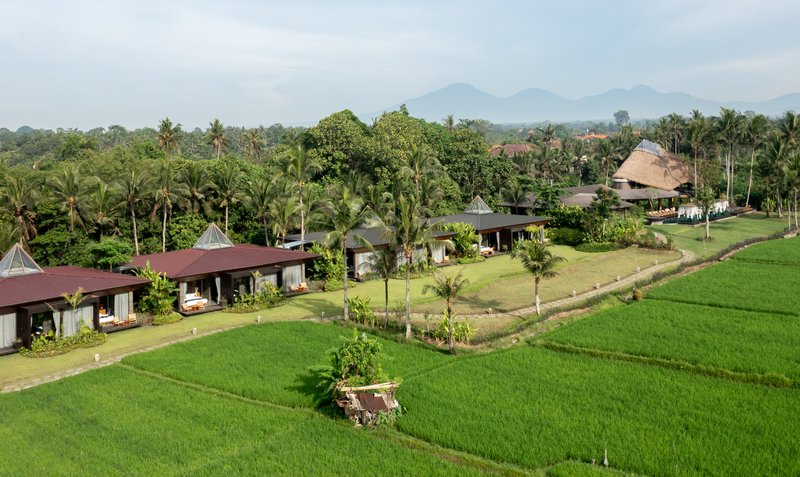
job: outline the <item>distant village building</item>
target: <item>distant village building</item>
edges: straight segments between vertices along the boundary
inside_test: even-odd
[[[131,276],[73,266],[41,268],[36,263],[19,244],[15,244],[0,261],[0,354],[14,352],[16,345],[29,347],[33,338],[51,333],[67,337],[77,333],[82,324],[94,330],[112,331],[137,325],[132,292],[148,284],[149,280]],[[64,299],[64,294],[72,295],[80,290],[84,299],[75,309]]]

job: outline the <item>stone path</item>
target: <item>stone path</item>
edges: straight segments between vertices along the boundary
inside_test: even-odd
[[[80,374],[87,371],[104,367],[117,363],[126,357],[133,354],[150,351],[177,343],[186,341],[243,326],[246,325],[237,325],[229,327],[217,329],[168,341],[131,352],[102,358],[99,362],[95,362],[82,366],[27,380],[13,383],[0,388],[0,393],[16,392],[46,383],[56,381],[63,378]],[[676,262],[686,262],[694,260],[694,254],[688,251],[681,251],[682,255],[680,259],[654,265],[614,282],[603,284],[598,288],[561,299],[540,304],[542,311],[580,302],[601,294],[631,286],[638,280],[648,277],[661,270],[676,265]],[[523,317],[535,314],[535,306],[507,312],[468,314],[459,314],[460,317],[475,318],[498,317]],[[425,314],[415,313],[411,315],[416,318],[424,318]],[[339,316],[326,317],[326,321],[339,319]]]

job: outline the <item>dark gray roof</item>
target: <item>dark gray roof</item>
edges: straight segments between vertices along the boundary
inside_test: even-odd
[[[440,223],[444,224],[464,222],[472,225],[475,230],[480,233],[489,230],[542,224],[546,223],[551,219],[543,217],[511,214],[490,213],[477,215],[473,214],[459,214],[434,217],[428,219],[433,223]]]
[[[360,241],[355,237],[359,236],[375,247],[387,246],[388,242],[383,234],[384,229],[381,227],[373,227],[371,228],[365,228],[353,229],[348,236],[347,245],[347,249],[359,249],[366,246]],[[319,231],[315,232],[309,232],[305,234],[305,243],[323,243],[325,236],[329,233],[326,231]],[[446,239],[454,235],[452,232],[441,231],[434,233],[434,238]],[[295,234],[291,235],[287,235],[287,240],[296,241],[300,244],[300,234]]]
[[[595,193],[579,193],[574,195],[562,198],[561,201],[564,205],[576,205],[583,208],[591,207],[597,196]],[[622,209],[626,209],[635,205],[631,203],[620,199],[620,203],[618,206],[614,206],[611,208],[615,210]]]
[[[620,197],[621,200],[635,200],[660,199],[673,198],[678,196],[680,192],[673,190],[666,190],[654,188],[639,188],[637,189],[621,189],[616,191]]]

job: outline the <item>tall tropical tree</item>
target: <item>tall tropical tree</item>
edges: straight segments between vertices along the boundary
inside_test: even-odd
[[[716,201],[716,198],[714,193],[710,186],[704,185],[697,190],[695,197],[695,201],[702,211],[705,217],[705,239],[708,240],[711,238],[710,231],[710,213]]]
[[[782,139],[787,143],[790,148],[795,148],[800,142],[800,113],[795,114],[788,110],[780,123],[779,129]]]
[[[760,167],[760,174],[764,183],[768,195],[773,196],[777,207],[778,216],[782,218],[782,191],[786,183],[783,166],[789,156],[789,145],[780,134],[771,134],[766,142]]]
[[[139,255],[139,247],[137,221],[137,207],[145,201],[146,196],[151,195],[149,187],[152,182],[152,178],[145,172],[132,168],[119,180],[117,184],[131,217],[134,242],[134,251],[135,255]]]
[[[35,189],[20,176],[13,175],[6,177],[6,186],[0,189],[0,203],[7,212],[13,217],[16,227],[20,244],[26,246],[27,242],[36,234],[35,217],[34,209],[38,195]]]
[[[174,171],[172,169],[171,164],[168,160],[164,160],[159,167],[156,177],[154,196],[154,202],[153,215],[157,212],[159,208],[162,210],[162,252],[166,252],[166,233],[168,217],[170,214],[174,204],[179,200],[182,190],[180,185],[176,183]]]
[[[268,247],[270,245],[269,234],[269,227],[268,222],[270,218],[270,212],[272,204],[275,199],[275,188],[272,180],[262,175],[258,175],[246,183],[246,190],[245,205],[253,214],[254,218],[260,221],[263,227],[265,243]]]
[[[749,201],[751,193],[753,178],[754,165],[756,160],[757,150],[763,144],[767,137],[769,130],[769,121],[766,116],[759,114],[755,114],[748,119],[745,128],[744,133],[748,143],[751,147],[751,156],[745,206],[749,206]]]
[[[192,161],[185,167],[181,169],[178,175],[178,181],[184,194],[183,198],[184,208],[194,214],[199,213],[201,209],[209,216],[211,210],[208,198],[209,193],[213,190],[213,184],[206,168],[202,162]]]
[[[800,223],[798,221],[798,194],[800,191],[800,151],[796,151],[783,163],[782,168],[785,177],[786,183],[793,195],[793,214],[789,213],[789,225],[791,229],[792,214],[794,217],[794,228],[800,227]]]
[[[221,156],[222,149],[228,144],[225,135],[225,129],[220,120],[215,118],[210,124],[209,130],[206,135],[209,142],[213,147],[218,160]]]
[[[518,214],[520,213],[520,205],[526,201],[527,197],[527,191],[522,183],[517,178],[513,178],[503,190],[502,194],[504,199],[513,206],[513,213]]]
[[[241,201],[242,195],[239,190],[241,174],[240,170],[235,162],[225,162],[214,177],[212,186],[216,193],[220,206],[224,208],[225,212],[224,229],[226,234],[228,233],[229,215],[230,206]]]
[[[441,170],[441,165],[438,159],[429,153],[422,142],[413,146],[410,154],[401,168],[401,174],[411,178],[415,186],[415,197],[418,203],[420,199],[420,182],[423,176],[429,176],[437,174]]]
[[[309,182],[315,173],[321,170],[321,166],[317,160],[307,155],[304,147],[300,143],[291,149],[283,176],[295,186],[300,210],[300,232],[302,245],[300,249],[304,248],[307,210],[306,209],[307,204],[304,200],[304,191],[308,182]]]
[[[469,283],[468,279],[463,278],[463,268],[455,276],[449,276],[443,273],[438,269],[434,276],[434,282],[426,284],[423,289],[423,293],[431,292],[446,301],[446,310],[448,322],[448,341],[450,352],[455,354],[455,347],[453,333],[453,317],[452,305],[458,296]]]
[[[694,188],[700,187],[700,182],[698,176],[698,162],[701,155],[705,158],[705,153],[709,139],[711,138],[712,132],[711,126],[707,118],[705,118],[699,110],[693,110],[692,117],[688,125],[688,138],[690,147],[692,152],[693,162]]]
[[[388,327],[389,317],[389,281],[397,269],[397,262],[398,254],[397,249],[392,243],[388,246],[371,253],[368,259],[370,266],[369,276],[379,277],[384,282],[385,316],[384,327]]]
[[[604,172],[604,185],[608,186],[610,171],[616,167],[615,160],[617,156],[617,152],[612,143],[608,140],[599,140],[595,152],[596,158],[599,162],[601,167]]]
[[[406,337],[411,338],[410,301],[410,274],[414,251],[427,249],[435,243],[434,233],[439,230],[439,224],[432,223],[422,218],[416,201],[413,197],[407,199],[402,193],[395,202],[395,210],[390,213],[385,224],[384,235],[390,243],[394,243],[399,249],[404,259],[406,288],[405,293],[405,307]]]
[[[119,211],[123,204],[122,198],[118,196],[117,191],[104,182],[100,182],[94,190],[86,198],[84,211],[86,216],[93,224],[98,234],[98,241],[103,239],[105,229],[113,226],[116,220],[119,216]]]
[[[65,164],[61,170],[51,180],[52,189],[54,193],[62,202],[62,206],[67,212],[70,224],[70,232],[74,231],[75,225],[84,225],[81,219],[82,203],[82,198],[86,188],[86,182],[81,176],[79,165],[69,164]]]
[[[158,146],[163,149],[168,157],[172,153],[178,152],[179,150],[178,140],[182,131],[181,130],[181,124],[175,124],[174,126],[172,122],[168,117],[160,121],[158,131]]]
[[[540,315],[540,300],[539,293],[540,283],[542,279],[551,278],[557,275],[555,268],[557,264],[565,260],[562,256],[554,256],[547,245],[534,241],[524,241],[518,243],[512,252],[512,257],[521,261],[523,266],[534,278],[534,291],[536,314]]]
[[[285,244],[288,232],[294,225],[299,209],[298,201],[296,197],[285,195],[279,195],[272,200],[268,210],[269,217],[273,225],[273,231],[276,237],[281,237],[281,244]]]
[[[348,297],[348,279],[347,246],[348,240],[352,237],[368,246],[362,237],[353,234],[353,229],[360,227],[369,219],[371,211],[361,199],[351,194],[350,190],[345,187],[337,187],[330,191],[330,197],[321,203],[320,212],[320,221],[322,226],[330,231],[325,236],[325,242],[331,245],[340,247],[344,261],[343,284],[343,315],[345,320],[349,320]]]
[[[737,111],[726,108],[721,108],[720,115],[717,121],[717,128],[721,138],[726,147],[726,159],[725,164],[727,184],[726,189],[727,198],[733,205],[733,186],[734,164],[735,160],[734,155],[734,148],[738,142],[741,133],[742,117]]]
[[[258,129],[253,128],[245,131],[244,136],[245,148],[250,157],[256,161],[260,160],[261,155],[263,148],[264,141]]]

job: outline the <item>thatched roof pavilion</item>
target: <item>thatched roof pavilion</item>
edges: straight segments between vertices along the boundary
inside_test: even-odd
[[[657,144],[643,139],[614,174],[615,188],[623,189],[629,187],[632,183],[664,190],[673,190],[684,184],[689,184],[693,182],[688,164],[677,155],[667,152]]]

